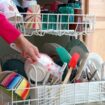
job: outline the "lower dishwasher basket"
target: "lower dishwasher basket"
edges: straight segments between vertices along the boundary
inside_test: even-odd
[[[105,101],[105,82],[103,81],[99,81],[101,82],[93,82],[79,83],[69,84],[61,85],[45,86],[41,86],[31,87],[30,90],[30,95],[28,99],[26,100],[17,100],[15,99],[14,101],[14,97],[13,93],[12,96],[11,101],[7,102],[2,101],[6,98],[2,95],[2,91],[0,94],[0,99],[2,103],[3,104],[0,104],[1,105],[74,105],[81,104],[79,105],[87,103],[90,105],[89,103],[97,102],[101,102],[101,103]],[[16,89],[10,91],[12,91],[12,94],[15,90]]]

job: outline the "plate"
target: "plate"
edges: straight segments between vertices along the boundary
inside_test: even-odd
[[[2,70],[4,71],[7,70],[16,72],[27,78],[26,74],[24,70],[24,62],[20,61],[22,60],[16,59],[11,59],[7,60],[2,66]]]
[[[88,72],[92,73],[91,74],[95,72],[95,70],[97,70],[96,75],[94,77],[96,81],[100,81],[101,79],[101,71],[103,62],[104,62],[102,58],[101,59],[101,55],[100,57],[97,53],[89,53],[87,57],[84,56],[86,59],[84,63],[82,64],[84,65],[80,65],[79,69],[81,69],[81,76],[84,70],[85,72],[87,68]],[[78,79],[79,79],[79,78],[78,77]]]
[[[1,57],[1,61],[2,71],[6,71],[7,70],[11,71],[16,72],[21,75],[25,77],[26,78],[27,78],[26,74],[24,70],[24,65],[25,59],[24,59],[18,54],[13,54],[15,55],[9,54],[5,56],[3,56]]]
[[[101,80],[101,71],[103,62],[104,62],[101,56],[96,53],[90,53],[88,57],[87,62],[88,66],[92,66],[93,64],[94,68],[95,69],[91,69],[90,71],[92,74],[95,70],[96,68],[97,72],[95,76],[96,81],[97,80]]]
[[[85,44],[81,41],[78,39],[73,39],[71,40],[67,43],[66,48],[68,51],[69,53],[70,51],[71,56],[74,52],[78,52],[80,55],[80,59],[82,59],[82,53],[84,56],[85,53],[89,53],[89,51]]]
[[[76,46],[72,47],[72,49],[70,51],[71,56],[72,55],[76,52],[80,54],[80,59],[84,58],[83,57],[87,52],[83,50],[84,49],[80,47],[82,46]]]
[[[56,48],[59,47],[58,44],[52,43],[46,43],[43,45],[42,52],[47,54],[52,57],[52,60],[53,58],[56,62],[57,59],[60,59],[56,51]]]

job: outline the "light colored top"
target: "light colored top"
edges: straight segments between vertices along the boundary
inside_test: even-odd
[[[22,7],[17,0],[13,0],[13,2],[14,2],[16,6]]]
[[[23,8],[27,8],[28,7],[32,4],[37,4],[37,1],[35,0],[24,0],[23,2],[23,6],[21,6],[17,0],[13,0],[16,5]]]

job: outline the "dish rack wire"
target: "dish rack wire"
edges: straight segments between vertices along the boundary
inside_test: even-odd
[[[11,91],[11,100],[9,100],[6,104],[5,101],[4,102],[5,98],[0,92],[0,98],[2,101],[3,105],[77,105],[94,103],[98,102],[102,104],[103,103],[105,102],[105,81],[98,81],[96,82],[92,82],[76,83],[67,84],[53,85],[41,85],[36,82],[35,84],[30,83],[31,85],[31,87],[26,89],[30,89],[30,94],[28,99],[24,100],[23,100],[16,98],[16,95],[14,94],[17,89],[8,90]],[[34,66],[33,66],[36,73],[36,81],[37,79],[37,72]],[[22,88],[21,87],[20,91],[25,89]],[[28,78],[29,80],[30,82],[30,78]]]
[[[38,84],[33,85],[29,88],[30,90],[30,95],[28,99],[24,100],[16,100],[16,96],[15,96],[14,95],[15,89],[9,90],[10,92],[11,90],[12,96],[11,101],[10,101],[7,103],[5,103],[4,99],[6,98],[0,92],[0,98],[2,101],[3,105],[74,105],[87,103],[98,102],[104,102],[105,100],[105,81],[97,81],[99,82],[94,82],[76,83],[60,85],[51,85],[53,86],[47,85],[43,85],[45,86]],[[94,15],[76,14],[57,14],[53,13],[49,14],[49,13],[46,14],[42,13],[41,16],[41,21],[34,21],[28,22],[24,20],[24,18],[21,19],[21,21],[19,20],[15,17],[15,21],[10,21],[26,36],[33,36],[31,35],[43,36],[46,34],[61,36],[63,35],[74,36],[83,35],[87,35],[90,33],[94,32],[95,18],[95,16]],[[40,29],[28,28],[24,25],[32,23],[33,24],[38,24],[40,25]],[[70,21],[70,17],[82,17],[82,21],[78,22],[76,22]],[[32,15],[36,16],[39,15],[40,17],[40,14],[30,13],[32,14],[25,14],[27,13],[21,15]],[[75,29],[71,29],[70,25],[75,25]],[[78,27],[82,27],[82,31],[81,28],[79,31]],[[50,18],[54,16],[54,20]],[[43,20],[44,18],[45,16],[45,21]],[[14,101],[14,96],[15,98],[15,100]],[[24,89],[19,89],[22,90]],[[46,19],[47,17],[47,21]],[[63,19],[64,17],[64,21]],[[37,76],[36,77],[37,79]]]
[[[5,103],[3,105],[75,105],[79,104],[81,105],[81,104],[97,102],[105,102],[105,82],[103,81],[99,82],[92,82],[82,83],[70,84],[60,85],[46,86],[42,86],[32,87],[30,88],[31,92],[30,95],[30,99],[24,100],[14,100],[14,95],[15,89],[11,90],[12,92],[12,97],[11,102],[6,103],[4,101],[1,103]],[[0,94],[0,99],[6,98],[2,96],[2,94]]]
[[[60,36],[64,35],[73,36],[84,35],[88,35],[90,33],[94,32],[95,18],[95,16],[94,15],[78,14],[66,14],[50,13],[43,13],[39,14],[31,13],[23,13],[20,15],[24,16],[22,15],[26,16],[31,17],[33,18],[27,21],[27,19],[23,18],[22,17],[21,21],[17,21],[19,20],[15,17],[15,21],[10,21],[26,36],[33,36],[31,35],[43,36],[47,34],[52,35]],[[39,20],[34,21],[34,19],[36,16],[38,20],[39,18]],[[36,28],[31,27],[35,25],[36,25],[37,24]],[[27,25],[30,25],[28,28]],[[80,28],[81,26],[81,30]],[[17,14],[16,15],[17,17]]]

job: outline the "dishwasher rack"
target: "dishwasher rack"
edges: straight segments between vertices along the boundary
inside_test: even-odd
[[[48,85],[44,86],[34,86],[30,88],[31,92],[30,93],[30,99],[24,100],[16,100],[16,96],[15,96],[14,96],[13,91],[14,93],[15,89],[11,90],[11,93],[12,97],[11,102],[9,102],[5,104],[2,105],[74,105],[81,104],[79,105],[86,103],[101,102],[101,103],[105,101],[105,81],[101,81],[99,82],[90,82],[82,83],[70,84],[60,85],[46,86]],[[2,99],[2,102],[6,103],[3,100],[4,96],[0,93],[0,99]],[[14,101],[14,97],[15,97],[15,99]],[[59,91],[60,90],[62,91]]]
[[[39,14],[31,13],[24,13],[20,15],[25,16],[24,18],[21,18],[21,20],[17,19],[17,17],[14,18],[16,20],[14,21],[10,21],[26,36],[33,36],[31,35],[43,36],[47,34],[52,35],[60,36],[65,35],[71,36],[86,35],[90,33],[94,32],[95,18],[95,16],[93,15],[77,14],[66,14],[50,13],[43,13]],[[17,16],[17,14],[15,15]]]
[[[7,103],[5,100],[5,94],[4,96],[1,90],[0,93],[0,101],[2,104],[3,105],[73,105],[89,103],[99,102],[103,103],[105,100],[105,81],[96,81],[98,82],[94,82],[76,83],[60,85],[51,85],[53,86],[46,85],[44,86],[39,84],[36,86],[31,86],[30,89],[30,94],[28,99],[26,100],[18,100],[18,98],[14,95],[15,89],[9,90],[10,94],[10,97],[12,97]],[[24,13],[26,14],[20,14],[23,16],[21,19],[17,19],[19,18],[17,17],[14,18],[15,21],[11,20],[11,21],[24,35],[25,36],[30,36],[34,35],[39,36],[43,36],[47,34],[52,35],[61,36],[66,35],[70,36],[87,35],[93,32],[94,32],[95,18],[95,16],[94,15],[76,14],[60,14],[50,13],[44,14],[46,13],[37,14],[33,13],[29,14]],[[27,15],[35,18],[36,17],[40,18],[39,19],[38,21],[34,21],[34,19],[28,21],[27,22],[25,18],[22,18]],[[33,28],[34,25],[37,25],[35,24],[39,25],[38,28]],[[76,22],[75,19],[75,18],[77,18]],[[80,30],[79,27],[82,27]],[[20,89],[18,90],[22,90],[24,89]]]

